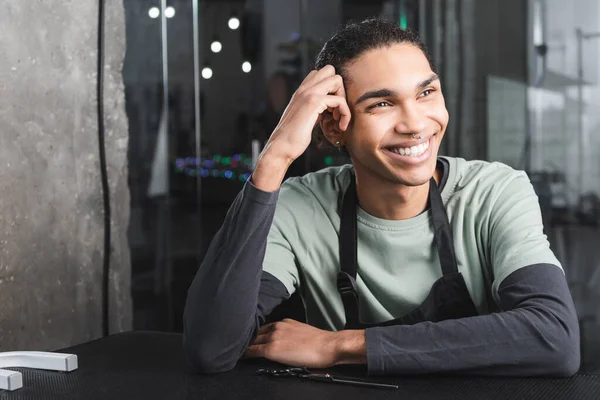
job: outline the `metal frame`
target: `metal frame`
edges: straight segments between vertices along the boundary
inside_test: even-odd
[[[584,123],[583,87],[583,81],[584,77],[583,70],[583,41],[596,38],[600,38],[600,32],[584,33],[581,28],[576,29],[577,44],[578,84],[578,124],[579,158],[578,191],[578,202],[583,194],[583,177],[586,166],[586,161],[585,152],[587,144],[587,140],[585,140]]]

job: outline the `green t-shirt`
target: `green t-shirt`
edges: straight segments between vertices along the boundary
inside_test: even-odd
[[[528,265],[546,263],[561,266],[551,250],[543,229],[538,199],[526,174],[502,164],[443,157],[449,164],[447,182],[440,193],[451,224],[458,267],[463,276],[472,299],[480,315],[497,309],[499,284],[511,273]],[[288,179],[281,187],[273,223],[269,235],[263,269],[281,281],[291,295],[298,288],[305,299],[308,323],[322,329],[341,330],[345,323],[344,309],[335,283],[339,269],[339,239],[341,196],[349,184],[351,164],[338,167],[331,167],[297,178]],[[421,304],[428,295],[433,284],[442,274],[432,228],[430,210],[408,220],[385,220],[370,215],[359,207],[357,211],[358,257],[357,283],[360,302],[360,319],[366,323],[378,323],[403,316]]]

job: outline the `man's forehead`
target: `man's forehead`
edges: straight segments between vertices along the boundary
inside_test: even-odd
[[[423,81],[435,75],[424,53],[416,46],[409,44],[398,44],[378,49],[370,50],[347,66],[345,70],[347,90],[370,90],[388,85],[413,87]]]
[[[408,89],[417,89],[421,86],[423,82],[431,83],[440,79],[439,76],[430,69],[419,72],[408,73],[385,76],[375,76],[369,77],[361,76],[351,79],[345,79],[346,91],[371,89],[380,88],[392,88],[392,87]]]

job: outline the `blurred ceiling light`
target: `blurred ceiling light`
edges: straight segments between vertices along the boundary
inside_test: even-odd
[[[175,15],[175,11],[174,7],[170,6],[165,8],[165,17],[167,18],[171,18]]]
[[[215,38],[211,44],[211,51],[215,53],[219,53],[222,49],[222,45],[220,41],[216,39]]]
[[[240,20],[235,16],[233,16],[229,19],[228,24],[229,28],[233,30],[234,30],[238,29],[240,25]]]
[[[202,77],[205,79],[209,79],[212,77],[213,73],[212,69],[209,67],[207,66],[202,69]]]
[[[250,62],[246,61],[244,63],[243,61],[242,68],[243,72],[248,73],[250,72],[252,67]]]
[[[153,19],[157,18],[160,14],[160,12],[159,8],[155,7],[153,7],[149,9],[148,13],[149,17]]]

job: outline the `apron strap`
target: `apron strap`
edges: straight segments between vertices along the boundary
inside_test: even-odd
[[[359,317],[359,305],[358,292],[355,279],[347,273],[343,271],[339,271],[337,277],[337,287],[341,297],[344,308],[346,320],[345,329],[358,329],[361,325]]]
[[[346,320],[346,329],[356,328],[360,325],[359,316],[359,311],[358,292],[356,283],[357,269],[357,223],[356,212],[357,202],[355,176],[351,169],[350,178],[350,183],[344,195],[342,206],[341,220],[339,237],[340,259],[341,271],[338,272],[337,279],[337,287],[341,297],[345,312]]]
[[[437,248],[443,275],[447,276],[458,272],[457,262],[453,245],[453,237],[451,228],[445,207],[435,180],[431,177],[429,192],[429,199],[428,201],[432,215],[432,219],[434,230],[434,239]]]
[[[356,215],[357,201],[355,177],[353,172],[351,172],[351,181],[344,195],[343,200],[339,238],[340,253],[339,251],[341,270],[356,279],[357,271],[357,220]]]
[[[339,249],[341,270],[337,276],[337,287],[344,307],[346,319],[346,329],[355,329],[361,326],[359,315],[359,299],[356,281],[357,271],[357,219],[356,215],[357,197],[354,171],[350,170],[350,183],[343,196],[339,240]],[[433,176],[430,181],[428,205],[432,213],[432,220],[434,231],[434,238],[438,252],[443,275],[447,276],[458,272],[453,243],[452,232],[446,211],[443,204],[439,190]]]

